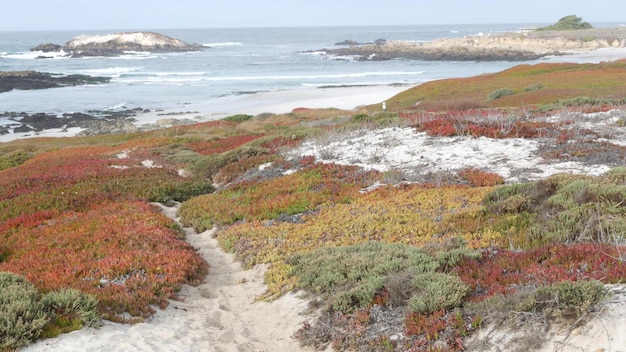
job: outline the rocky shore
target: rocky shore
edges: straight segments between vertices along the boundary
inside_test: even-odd
[[[460,38],[445,38],[429,42],[390,41],[378,40],[374,43],[350,45],[351,41],[347,40],[342,43],[350,43],[345,47],[329,49],[323,49],[328,55],[345,56],[351,56],[360,61],[373,61],[397,59],[409,59],[435,61],[520,61],[533,60],[550,55],[565,55],[570,52],[577,51],[591,51],[603,48],[626,47],[626,27],[594,29],[568,31],[552,31],[509,33],[494,35],[471,36]]]
[[[130,51],[141,52],[175,52],[198,51],[204,48],[202,45],[189,43],[162,34],[151,32],[122,32],[122,33],[103,35],[80,35],[70,40],[63,45],[51,43],[43,43],[31,49],[31,51],[40,51],[45,53],[63,51],[70,57],[107,56],[118,56]],[[40,58],[47,58],[43,54]]]
[[[36,133],[47,130],[55,129],[66,130],[70,128],[82,128],[80,135],[135,132],[139,130],[135,124],[136,120],[134,117],[138,114],[148,112],[148,111],[137,107],[137,109],[118,111],[93,111],[88,114],[82,113],[68,113],[58,116],[53,114],[41,113],[31,114],[11,112],[0,114],[0,118],[4,118],[12,122],[0,126],[0,135],[11,133],[27,133],[31,132]]]
[[[14,89],[26,90],[37,89],[43,89],[59,87],[106,83],[110,81],[110,77],[97,77],[85,75],[64,75],[33,71],[0,71],[0,93],[10,91]]]

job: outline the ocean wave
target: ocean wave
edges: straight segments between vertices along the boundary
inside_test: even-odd
[[[233,46],[239,46],[244,44],[240,42],[218,42],[216,43],[207,43],[202,45],[205,47],[214,47]]]
[[[158,58],[162,57],[162,55],[158,55],[151,52],[144,52],[128,51],[123,53],[125,54],[123,55],[107,57],[105,58],[116,60],[142,60]]]
[[[328,82],[310,83],[302,83],[300,86],[310,88],[333,88],[356,87],[377,86],[410,85],[415,85],[424,83],[429,80],[423,79],[416,79],[418,80],[404,81],[389,80],[385,81],[365,81],[345,83]]]
[[[66,52],[62,51],[54,52],[32,51],[22,52],[12,53],[6,52],[0,53],[0,57],[9,59],[24,60],[29,60],[40,59],[44,57],[48,59],[64,59],[68,58]]]
[[[128,73],[137,72],[145,68],[137,65],[137,67],[110,67],[94,69],[89,69],[79,70],[75,72],[88,75],[97,76],[119,77]]]
[[[284,75],[234,76],[212,76],[211,73],[199,71],[198,72],[178,71],[176,72],[124,72],[119,75],[119,80],[126,83],[148,82],[152,83],[156,83],[160,82],[167,83],[202,82],[200,81],[215,82],[242,81],[289,81],[300,80],[305,81],[309,80],[346,79],[355,79],[371,77],[400,76],[419,76],[423,74],[423,71],[372,71],[349,73],[325,74]]]
[[[107,110],[116,110],[121,109],[126,107],[127,103],[128,102],[124,101],[122,102],[112,106],[108,107]]]

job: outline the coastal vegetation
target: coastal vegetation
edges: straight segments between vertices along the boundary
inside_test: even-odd
[[[473,108],[507,108],[514,107],[540,113],[571,106],[578,108],[605,106],[617,106],[625,103],[621,82],[626,78],[626,60],[592,64],[580,64],[570,63],[521,65],[496,73],[458,79],[449,79],[427,82],[399,94],[387,101],[387,107],[396,111],[450,111],[467,110]],[[539,89],[526,89],[529,87],[542,87]],[[489,99],[492,95],[498,99]]]
[[[594,27],[590,23],[584,22],[582,18],[575,15],[570,15],[562,18],[558,20],[555,24],[543,27],[538,28],[535,30],[540,31],[563,30],[574,30],[589,29]]]
[[[623,165],[624,147],[610,143],[611,137],[574,124],[540,119],[548,115],[598,113],[624,108],[626,61],[596,64],[554,64],[522,65],[496,74],[428,82],[389,99],[384,113],[378,104],[355,111],[297,109],[288,114],[237,115],[221,120],[143,132],[57,139],[49,138],[26,139],[0,144],[0,322],[13,329],[0,332],[0,350],[13,350],[31,341],[98,323],[100,318],[127,323],[142,322],[177,297],[181,285],[199,283],[211,269],[184,239],[184,231],[151,203],[181,202],[181,223],[201,231],[215,227],[218,244],[247,267],[265,263],[267,291],[260,299],[272,300],[292,290],[305,290],[322,315],[302,325],[295,336],[304,344],[321,349],[376,351],[461,351],[469,348],[468,338],[490,324],[525,326],[583,319],[587,310],[605,299],[604,285],[626,281],[625,233],[626,169],[617,167],[601,175],[556,174],[537,181],[505,184],[503,175],[478,169],[436,172],[422,179],[410,179],[400,170],[379,171],[333,162],[320,163],[314,156],[295,154],[296,147],[317,139],[320,151],[331,158],[334,152],[324,140],[328,135],[406,125],[434,139],[447,136],[500,139],[524,138],[545,142],[540,151],[546,160],[582,160]],[[624,128],[616,121],[612,129]]]

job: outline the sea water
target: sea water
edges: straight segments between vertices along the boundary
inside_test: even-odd
[[[191,43],[202,44],[206,49],[196,52],[170,53],[133,52],[117,57],[99,57],[69,58],[56,53],[32,52],[31,48],[43,43],[63,44],[79,34],[107,34],[133,30],[85,31],[56,31],[0,32],[0,71],[15,71],[28,70],[64,74],[81,74],[110,77],[111,83],[40,90],[15,90],[0,94],[0,112],[52,113],[56,114],[113,109],[185,110],[192,106],[230,97],[279,90],[312,89],[319,87],[402,84],[408,87],[435,79],[467,76],[500,71],[521,62],[475,62],[400,60],[365,62],[346,57],[333,57],[326,54],[323,49],[334,48],[336,43],[346,40],[361,42],[372,42],[379,39],[415,41],[430,41],[438,38],[483,35],[521,30],[529,24],[386,26],[259,28],[151,29],[155,31]],[[53,56],[44,60],[38,56]]]

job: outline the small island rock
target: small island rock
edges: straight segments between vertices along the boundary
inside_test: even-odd
[[[74,57],[97,56],[118,56],[130,51],[167,52],[174,52],[197,51],[201,50],[205,47],[199,44],[191,44],[168,36],[153,32],[122,32],[122,33],[103,35],[80,35],[68,41],[62,46],[50,43],[42,44],[30,50],[33,51],[65,51],[68,56]]]

